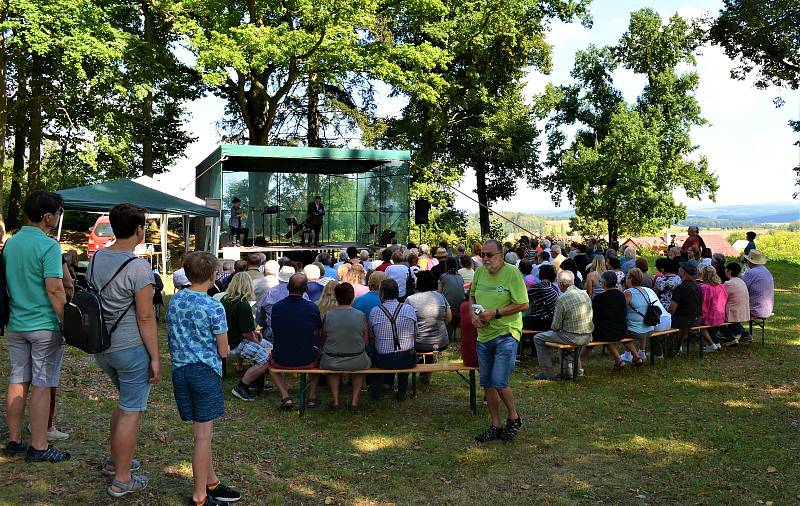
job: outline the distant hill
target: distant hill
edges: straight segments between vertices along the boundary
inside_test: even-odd
[[[709,226],[713,222],[717,226],[748,226],[768,224],[785,224],[800,220],[800,203],[796,202],[719,206],[713,205],[687,209],[687,219],[680,222],[680,224],[696,223],[702,226]],[[529,215],[558,220],[570,219],[574,214],[574,209],[568,208],[553,208],[528,211],[520,214]]]

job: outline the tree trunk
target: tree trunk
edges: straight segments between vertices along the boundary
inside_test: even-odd
[[[320,121],[319,102],[320,88],[318,80],[318,74],[315,72],[311,72],[308,79],[307,94],[307,145],[310,147],[322,147],[322,141],[320,133]],[[319,174],[307,174],[307,198],[310,199],[320,192],[319,179]]]
[[[618,242],[619,229],[619,225],[616,216],[611,215],[607,219],[608,232],[609,240],[609,247],[613,247],[614,243]]]
[[[41,166],[41,151],[43,131],[42,112],[42,102],[43,102],[41,77],[39,72],[40,64],[40,57],[33,56],[33,61],[31,82],[30,109],[30,129],[28,137],[29,147],[28,176],[27,195],[36,190],[41,189],[42,184],[40,180]]]
[[[8,110],[7,83],[7,61],[5,47],[4,31],[0,31],[0,243],[4,243],[5,225],[3,215],[3,205],[4,171],[6,155],[6,145]],[[5,21],[6,1],[0,0],[0,22]]]
[[[481,234],[484,237],[488,237],[490,233],[490,217],[488,207],[489,204],[487,194],[485,174],[485,168],[482,164],[475,167],[476,179],[476,188],[479,205],[479,218]]]
[[[17,124],[14,134],[14,146],[13,159],[12,182],[10,187],[8,213],[6,219],[6,225],[8,230],[18,229],[21,225],[21,216],[19,212],[23,205],[22,198],[22,180],[24,176],[26,136],[22,126]]]
[[[153,160],[153,108],[154,96],[151,89],[147,94],[144,99],[142,110],[143,121],[142,144],[142,174],[145,176],[153,177],[154,173]],[[153,66],[152,57],[154,37],[154,15],[147,0],[143,0],[141,5],[144,21],[144,38],[146,51],[148,56],[147,58],[149,65]],[[150,86],[154,85],[151,81]]]

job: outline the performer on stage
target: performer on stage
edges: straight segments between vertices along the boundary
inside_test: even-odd
[[[317,195],[314,199],[314,201],[308,204],[307,213],[307,222],[312,229],[314,234],[314,245],[320,246],[320,234],[322,226],[324,211],[324,207],[321,201],[321,196]]]
[[[232,198],[232,206],[229,221],[229,225],[231,234],[235,239],[235,244],[239,244],[240,235],[244,235],[243,242],[248,242],[249,229],[243,227],[242,219],[246,214],[241,208],[241,200],[237,197]]]

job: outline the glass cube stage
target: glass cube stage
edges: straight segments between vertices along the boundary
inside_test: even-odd
[[[321,195],[325,209],[321,238],[324,243],[371,244],[379,238],[384,230],[392,230],[400,243],[407,242],[409,219],[409,167],[410,153],[406,151],[284,147],[266,146],[222,145],[197,167],[196,195],[221,208],[217,227],[207,227],[206,233],[227,232],[232,198],[239,197],[242,201],[242,209],[247,213],[244,226],[250,229],[250,236],[263,238],[263,242],[271,244],[289,242],[287,221],[304,222],[308,203],[313,201],[315,195]],[[294,236],[293,240],[298,243],[300,236]]]

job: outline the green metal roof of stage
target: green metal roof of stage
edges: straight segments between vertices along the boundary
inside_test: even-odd
[[[270,172],[320,174],[348,174],[365,172],[390,162],[411,160],[411,152],[403,150],[391,150],[301,147],[281,146],[266,146],[223,144],[217,147],[204,161],[197,166],[198,173],[221,162],[223,171],[240,172]]]

